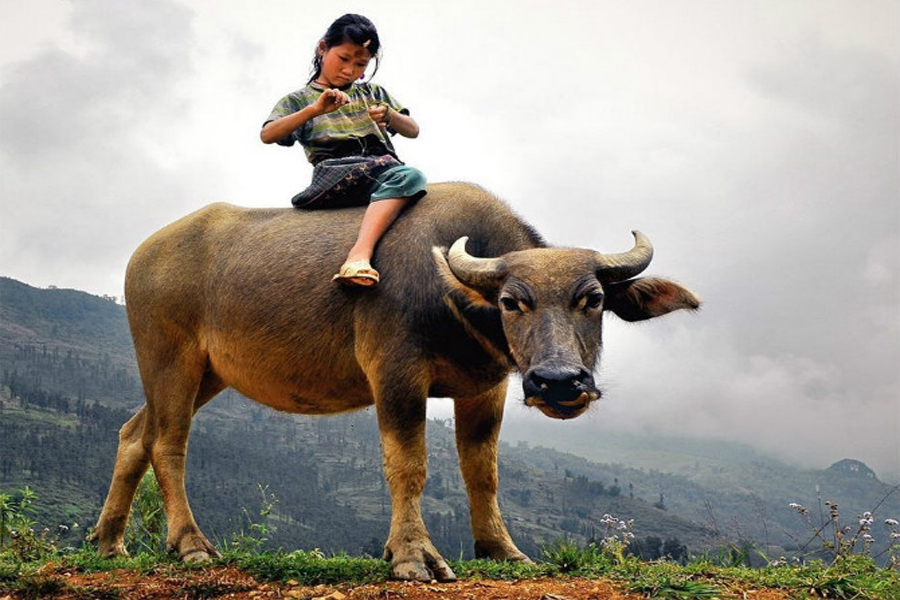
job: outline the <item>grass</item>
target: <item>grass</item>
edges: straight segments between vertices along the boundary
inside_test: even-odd
[[[835,543],[836,555],[831,563],[812,561],[793,565],[780,560],[762,568],[751,568],[732,556],[702,557],[685,564],[663,561],[646,562],[626,552],[633,537],[630,523],[605,514],[600,523],[608,528],[602,541],[582,546],[563,540],[545,546],[543,560],[533,564],[498,562],[486,560],[451,561],[451,567],[461,580],[525,580],[539,578],[605,578],[626,591],[659,600],[681,600],[741,597],[747,589],[775,589],[794,599],[828,598],[843,600],[900,600],[900,564],[891,553],[891,567],[880,567],[870,555],[857,553],[856,538],[869,531],[871,517],[860,520],[860,530],[852,536],[853,543]],[[151,473],[139,489],[129,536],[138,553],[134,558],[100,559],[92,548],[60,550],[53,535],[33,532],[35,494],[26,487],[15,494],[0,494],[0,594],[14,593],[21,598],[42,598],[64,591],[71,597],[114,598],[117,590],[78,590],[57,574],[62,570],[89,573],[123,570],[140,576],[165,575],[205,568],[181,563],[162,552],[164,535],[160,496]],[[358,585],[382,583],[390,579],[390,565],[385,561],[341,555],[325,556],[321,551],[263,552],[259,549],[273,529],[268,520],[277,501],[264,487],[260,487],[262,506],[256,517],[246,513],[247,529],[222,542],[223,556],[211,565],[236,568],[263,582],[309,585]],[[215,582],[198,583],[193,597],[217,595]],[[836,529],[839,522],[836,507],[828,522],[815,528],[817,535],[831,527]],[[829,543],[831,536],[821,536]]]
[[[298,551],[287,553],[241,554],[226,556],[221,560],[225,564],[232,565],[251,574],[258,580],[282,582],[293,580],[305,585],[311,585],[344,583],[355,585],[383,582],[390,578],[390,567],[388,563],[380,560],[350,557],[345,555],[326,557],[317,550],[311,551]]]
[[[828,598],[847,600],[897,600],[900,596],[900,575],[894,570],[876,566],[869,557],[853,557],[835,564],[814,563],[803,566],[783,566],[759,568],[720,566],[707,559],[683,565],[663,561],[647,562],[628,556],[621,560],[595,546],[583,548],[561,542],[547,548],[544,561],[535,564],[507,563],[484,560],[455,561],[450,564],[461,580],[523,580],[537,578],[606,578],[626,591],[661,600],[682,600],[740,596],[739,589],[776,589],[795,599]],[[343,555],[328,556],[315,550],[271,553],[233,552],[214,562],[214,566],[235,567],[250,574],[261,582],[284,583],[290,581],[304,585],[336,584],[357,585],[380,583],[390,579],[390,566],[384,561]],[[84,572],[102,572],[120,569],[147,575],[203,568],[179,563],[170,557],[146,553],[125,559],[101,559],[89,548],[49,558],[60,568]],[[0,593],[16,593],[27,598],[38,598],[60,591],[66,582],[42,568],[48,560],[23,562],[0,557]]]

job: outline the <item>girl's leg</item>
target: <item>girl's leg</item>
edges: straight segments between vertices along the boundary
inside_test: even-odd
[[[357,239],[339,273],[333,279],[337,281],[362,286],[370,286],[379,282],[379,275],[369,264],[380,239],[411,200],[418,199],[425,194],[426,179],[419,170],[403,165],[388,170],[376,179],[377,184],[373,187],[371,200],[364,214]]]
[[[369,204],[363,218],[357,240],[349,252],[346,262],[350,262],[363,260],[370,261],[374,252],[375,246],[409,201],[409,198],[391,198],[373,202]]]

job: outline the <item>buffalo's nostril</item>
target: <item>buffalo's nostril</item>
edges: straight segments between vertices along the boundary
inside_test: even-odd
[[[581,367],[575,367],[567,365],[540,366],[528,371],[523,379],[523,387],[526,397],[538,397],[551,404],[564,405],[583,404],[582,394],[589,393],[594,391],[593,377],[589,371]]]
[[[530,371],[523,380],[523,385],[527,396],[543,396],[553,387],[559,384],[562,380],[554,378],[552,379],[543,374],[539,374],[535,371]]]

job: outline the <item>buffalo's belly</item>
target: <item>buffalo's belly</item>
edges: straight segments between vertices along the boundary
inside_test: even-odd
[[[373,401],[370,395],[360,390],[332,390],[323,394],[321,390],[302,389],[289,386],[279,386],[268,383],[261,385],[255,385],[251,382],[242,381],[232,387],[242,394],[260,403],[282,412],[311,415],[326,415],[359,410],[371,405]]]
[[[231,344],[226,340],[215,340],[209,346],[209,367],[223,383],[251,399],[280,411],[303,414],[332,414],[360,409],[372,404],[373,400],[367,380],[351,355],[337,353],[324,360],[309,348],[294,348],[290,351],[280,348],[255,348],[244,343],[239,346]]]

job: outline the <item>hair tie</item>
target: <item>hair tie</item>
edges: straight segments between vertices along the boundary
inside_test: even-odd
[[[361,45],[365,48],[368,48],[369,45],[371,41],[372,40],[368,39]]]

